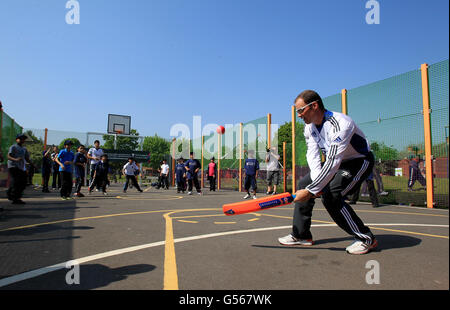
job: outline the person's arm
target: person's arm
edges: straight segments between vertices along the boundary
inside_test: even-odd
[[[8,160],[15,161],[15,162],[19,162],[22,158],[23,157],[16,157],[18,158],[12,157],[8,152]]]
[[[340,122],[339,126],[341,130],[334,134],[331,139],[331,143],[329,151],[327,155],[326,160],[318,175],[314,178],[312,183],[307,186],[305,190],[310,191],[311,197],[320,193],[324,187],[328,184],[335,175],[342,161],[342,156],[348,146],[353,135],[355,130],[355,126],[353,122]]]
[[[59,159],[60,155],[59,153],[56,157],[55,155],[55,162],[60,166],[62,170],[65,170],[65,166],[61,163]]]

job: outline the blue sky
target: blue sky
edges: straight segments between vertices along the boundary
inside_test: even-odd
[[[365,21],[365,0],[319,0],[313,1],[291,0],[272,1],[266,0],[80,0],[80,25],[68,25],[65,21],[67,0],[0,0],[0,97],[5,111],[24,127],[81,132],[91,131],[106,132],[108,113],[131,115],[133,127],[143,135],[157,135],[169,138],[170,127],[179,122],[192,126],[192,115],[201,115],[203,123],[233,124],[252,120],[272,113],[272,122],[282,124],[290,119],[290,105],[298,93],[305,89],[315,89],[324,97],[338,93],[343,88],[350,89],[418,68],[425,62],[431,64],[449,58],[449,2],[445,0],[416,1],[412,0],[380,0],[380,25],[368,25]]]

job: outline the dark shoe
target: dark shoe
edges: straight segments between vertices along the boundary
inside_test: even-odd
[[[16,200],[13,200],[12,204],[16,204],[21,205],[27,204],[25,202],[20,199]]]
[[[373,208],[377,208],[381,206],[378,204],[375,205],[372,205]]]

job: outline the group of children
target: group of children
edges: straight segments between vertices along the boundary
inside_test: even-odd
[[[194,153],[190,152],[190,157],[186,162],[182,157],[178,159],[175,168],[175,173],[177,189],[177,193],[185,193],[186,189],[188,190],[188,195],[192,195],[192,191],[194,186],[198,194],[202,195],[201,187],[198,178],[198,173],[202,168],[199,160],[194,158]],[[244,187],[247,193],[244,199],[252,198],[256,199],[257,182],[256,180],[257,172],[259,169],[259,164],[258,160],[254,158],[252,151],[249,151],[249,158],[245,160],[244,168],[245,172],[245,176]],[[210,187],[210,191],[216,191],[217,171],[217,165],[213,156],[207,168],[207,177]],[[252,193],[249,192],[251,188]]]
[[[110,168],[108,157],[100,147],[100,142],[96,140],[93,147],[87,152],[84,145],[80,145],[75,154],[71,151],[73,144],[69,139],[64,142],[64,149],[59,152],[54,158],[54,162],[57,164],[61,182],[60,192],[62,200],[67,200],[71,199],[73,180],[73,176],[75,176],[75,192],[73,196],[78,197],[85,197],[81,192],[82,187],[85,182],[85,173],[88,160],[90,160],[90,180],[87,193],[91,194],[94,189],[101,190],[106,197],[107,194],[106,189],[109,182],[108,175]],[[125,193],[130,183],[141,193],[142,190],[137,182],[136,175],[138,175],[140,170],[134,161],[134,158],[130,157],[124,166],[122,172],[126,179],[123,190]],[[43,171],[43,177],[44,181],[43,192],[48,192],[48,181],[51,171],[51,158],[48,151],[44,152]]]

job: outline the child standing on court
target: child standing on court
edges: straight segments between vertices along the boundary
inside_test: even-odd
[[[247,192],[247,196],[244,196],[244,199],[247,199],[251,197],[250,192],[250,187],[252,188],[253,194],[253,199],[256,199],[256,193],[257,187],[256,176],[257,172],[259,169],[259,162],[254,157],[254,152],[255,151],[252,150],[248,151],[248,157],[245,161],[245,163],[244,167],[246,176],[245,177],[244,187]]]
[[[215,191],[215,187],[217,175],[217,166],[215,162],[215,158],[213,157],[212,157],[209,164],[208,165],[208,179],[210,183],[210,191]]]
[[[88,189],[89,190],[89,194],[91,194],[92,190],[97,186],[101,187],[102,191],[105,196],[107,195],[106,188],[108,176],[109,167],[108,156],[105,154],[101,156],[101,160],[95,165],[95,168],[93,176],[93,180],[90,185]]]
[[[183,194],[185,192],[186,188],[186,171],[184,163],[184,159],[182,157],[178,159],[178,163],[175,168],[176,179],[177,187],[177,193],[180,193],[180,190]]]
[[[126,181],[124,185],[123,192],[126,193],[128,186],[129,182],[131,181],[133,185],[139,192],[143,192],[138,183],[136,177],[139,173],[140,169],[139,168],[134,161],[134,157],[129,157],[127,162],[124,166],[122,171],[124,176],[126,177]]]
[[[75,189],[76,188],[74,196],[80,197],[84,197],[85,196],[81,193],[81,189],[85,181],[85,169],[87,161],[87,159],[85,155],[86,151],[84,146],[80,145],[77,150],[77,153],[75,154],[74,163],[75,169],[74,169],[76,181]]]
[[[61,181],[62,181],[60,193],[62,199],[67,200],[71,199],[72,185],[72,178],[73,178],[72,174],[73,170],[72,171],[72,166],[74,159],[74,154],[71,150],[73,143],[69,140],[64,141],[64,149],[60,151],[58,155],[55,160],[58,164],[60,166],[59,169]]]

